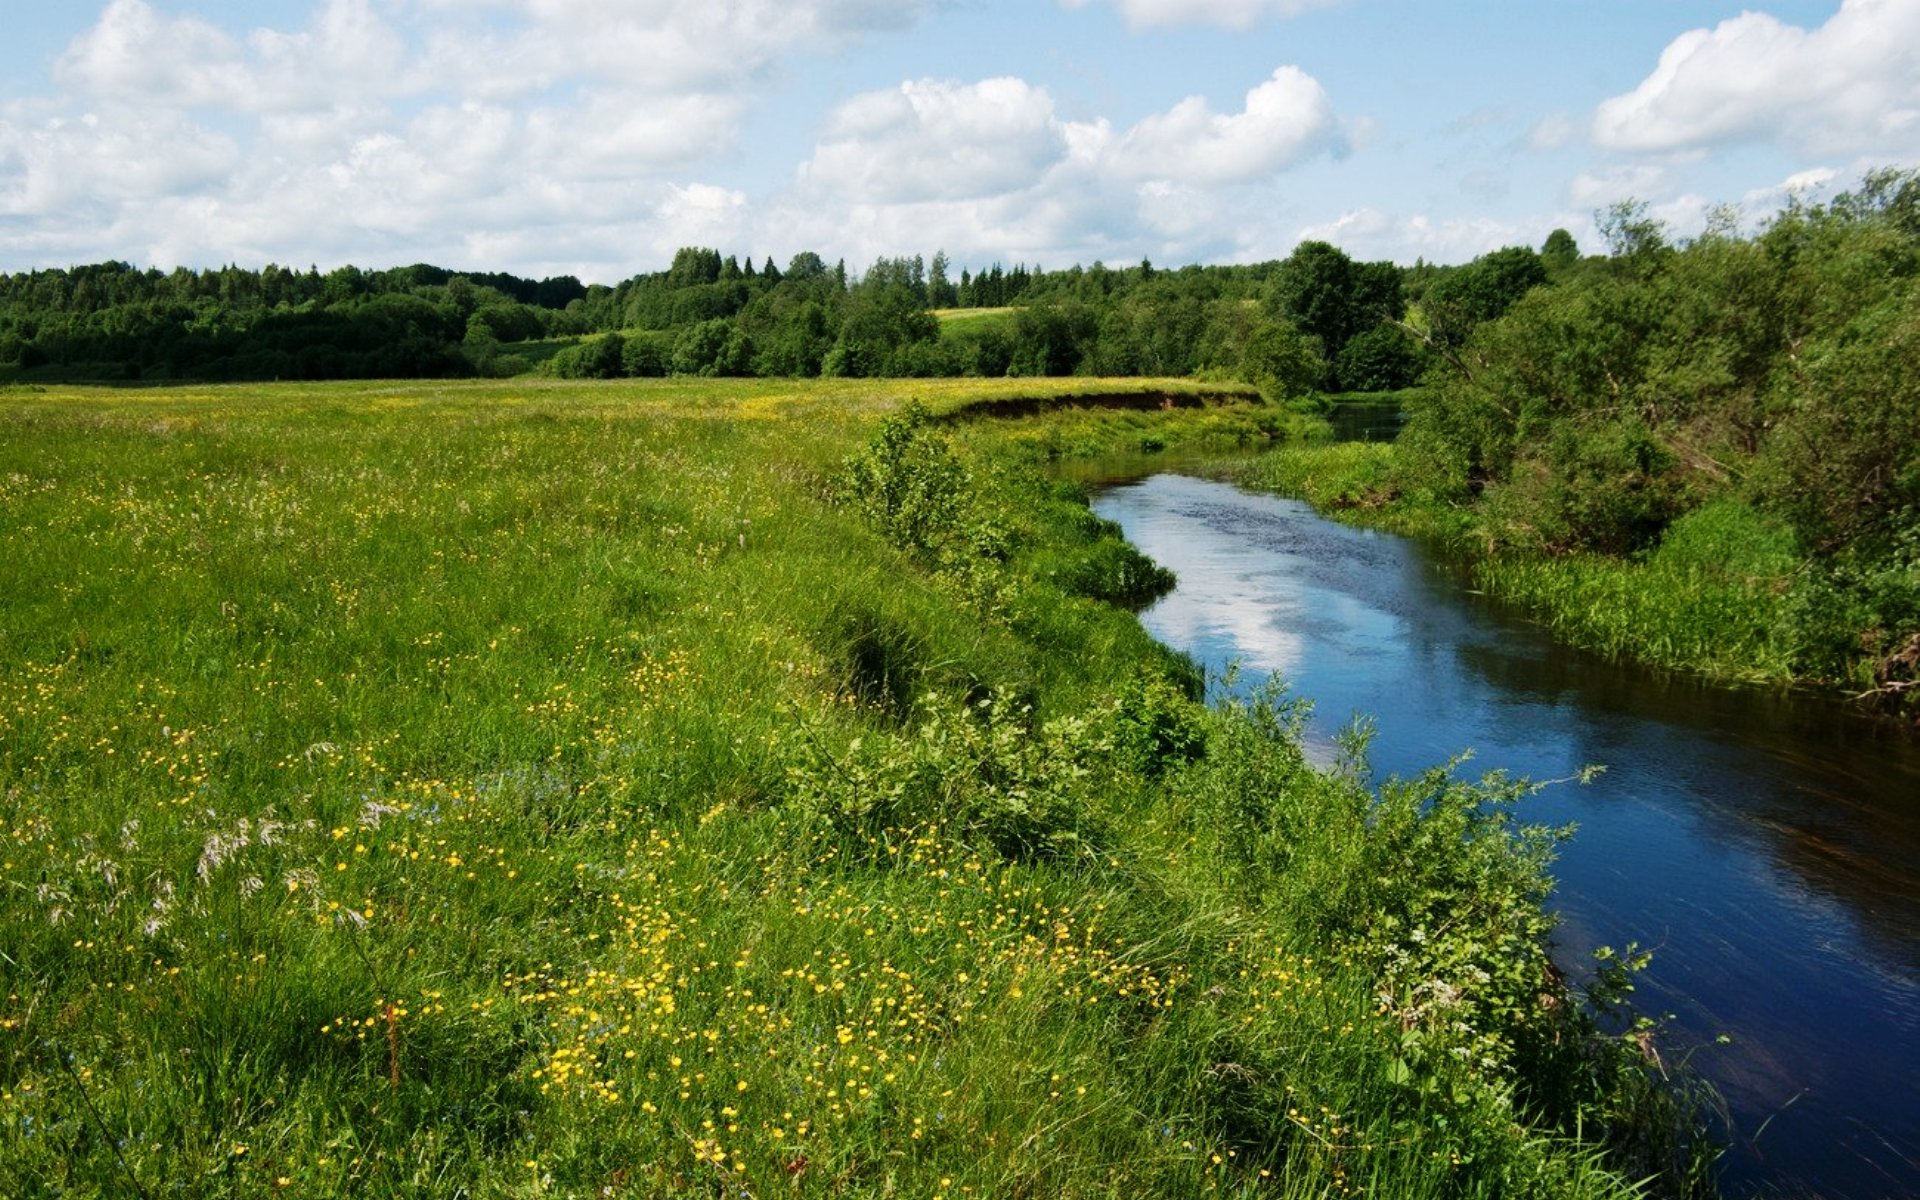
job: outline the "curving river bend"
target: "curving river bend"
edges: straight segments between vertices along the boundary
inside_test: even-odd
[[[1668,1058],[1685,1057],[1726,1096],[1734,1128],[1722,1178],[1729,1195],[1920,1196],[1920,748],[1823,701],[1707,686],[1575,652],[1481,597],[1415,542],[1337,525],[1297,501],[1242,492],[1230,485],[1165,473],[1102,491],[1094,506],[1143,551],[1178,574],[1179,587],[1141,616],[1152,634],[1216,670],[1236,660],[1246,676],[1278,675],[1317,705],[1310,737],[1330,759],[1333,734],[1361,713],[1377,724],[1371,758],[1377,775],[1410,774],[1471,749],[1470,772],[1501,767],[1537,779],[1566,778],[1588,763],[1608,768],[1591,786],[1559,785],[1528,801],[1521,813],[1546,824],[1578,823],[1556,866],[1560,962],[1584,978],[1593,947],[1638,942],[1655,955],[1635,994],[1642,1011],[1672,1015],[1663,1044]]]

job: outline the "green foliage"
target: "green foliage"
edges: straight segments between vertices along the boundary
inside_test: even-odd
[[[1276,272],[1270,304],[1274,312],[1336,352],[1355,331],[1354,264],[1344,252],[1324,241],[1306,241],[1297,246]]]
[[[885,419],[866,450],[848,459],[837,487],[838,495],[863,515],[890,542],[952,582],[971,603],[991,612],[1004,600],[1006,580],[999,568],[1012,549],[1003,525],[979,506],[973,475],[931,425],[928,411],[912,402],[900,412]]]
[[[1910,287],[1863,310],[1836,333],[1809,347],[1782,384],[1773,410],[1779,414],[1758,468],[1774,509],[1783,514],[1810,548],[1825,549],[1888,538],[1912,527],[1912,513],[1920,507],[1920,325],[1920,298]]]
[[[1095,785],[1112,755],[1111,730],[1079,716],[1036,725],[1030,708],[999,695],[960,705],[933,693],[921,699],[919,724],[900,736],[877,734],[854,738],[832,753],[814,736],[802,739],[787,770],[791,803],[809,818],[821,821],[857,855],[893,839],[909,839],[932,831],[989,854],[1018,860],[1099,853],[1100,838],[1092,822]]]
[[[0,276],[0,365],[42,376],[75,379],[309,379],[383,377],[451,377],[499,371],[495,344],[577,331],[569,307],[584,299],[588,290],[572,277],[534,281],[501,274],[458,274],[423,265],[371,273],[347,266],[323,276],[272,265],[256,272],[230,266],[212,272],[141,270],[119,263]]]
[[[1426,355],[1410,334],[1397,326],[1382,324],[1355,335],[1337,354],[1332,365],[1333,373],[1342,389],[1361,392],[1399,391],[1417,383],[1426,367]]]
[[[422,265],[379,273],[344,267],[326,276],[285,271],[157,274],[119,264],[0,278],[0,372],[42,379],[304,378],[521,374],[536,368],[568,378],[654,377],[658,375],[873,378],[1119,376],[1173,376],[1242,371],[1249,315],[1257,315],[1278,264],[1161,269],[1092,267],[1046,272],[1020,265],[952,277],[946,256],[881,258],[857,282],[810,251],[796,254],[783,274],[770,260],[759,270],[713,248],[685,247],[666,268],[601,288],[566,279],[533,282],[495,274],[458,274]],[[1347,263],[1340,276],[1341,341],[1401,315],[1401,270],[1390,263]],[[583,349],[554,357],[516,347],[596,336],[614,334],[635,347],[633,361],[616,367]],[[928,306],[948,314],[946,332]],[[1334,385],[1324,366],[1316,385]]]
[[[1627,554],[1653,543],[1681,507],[1670,473],[1671,455],[1643,424],[1632,419],[1613,421],[1590,428],[1573,418],[1555,422],[1503,484],[1487,488],[1481,507],[1486,526],[1501,545],[1552,552],[1591,549],[1602,553]]]
[[[1524,247],[1510,247],[1484,255],[1467,265],[1439,276],[1426,290],[1422,302],[1433,341],[1444,347],[1459,347],[1474,327],[1500,317],[1533,288],[1548,281],[1547,271],[1540,255]]]
[[[933,429],[927,409],[912,402],[899,413],[885,418],[865,451],[847,460],[840,492],[892,543],[922,558],[937,559],[943,548],[961,534],[972,496],[972,476]]]
[[[1798,613],[1815,598],[1830,611],[1838,596],[1830,590],[1812,591],[1796,538],[1783,521],[1736,499],[1714,500],[1674,520],[1656,544],[1632,559],[1580,551],[1552,556],[1489,538],[1491,518],[1436,501],[1432,494],[1410,489],[1403,444],[1342,443],[1278,449],[1242,473],[1243,482],[1303,497],[1336,517],[1381,526],[1433,541],[1466,558],[1475,586],[1537,615],[1560,638],[1591,649],[1738,680],[1784,681],[1799,671],[1792,660],[1804,635],[1793,632]],[[1510,515],[1500,528],[1536,521],[1522,509]]]
[[[624,376],[634,378],[654,378],[663,377],[670,373],[673,349],[670,339],[665,336],[641,332],[627,335],[622,348],[621,372]]]
[[[1198,824],[1215,831],[1231,884],[1251,906],[1284,920],[1297,942],[1330,948],[1338,959],[1364,968],[1388,1034],[1377,1069],[1405,1114],[1394,1127],[1461,1127],[1469,1156],[1509,1188],[1539,1167],[1525,1146],[1489,1132],[1522,1112],[1566,1133],[1606,1138],[1628,1162],[1676,1194],[1710,1194],[1697,1112],[1675,1100],[1632,1049],[1601,1034],[1586,1011],[1568,1002],[1547,951],[1552,922],[1543,909],[1554,847],[1571,832],[1517,823],[1515,807],[1538,787],[1497,774],[1462,781],[1451,764],[1370,791],[1364,786],[1366,730],[1349,734],[1343,769],[1329,774],[1307,766],[1299,745],[1307,708],[1273,683],[1228,706],[1203,759],[1176,784]],[[1259,1049],[1240,1043],[1235,1049],[1260,1063]],[[1267,1105],[1292,1101],[1269,1091]]]
[[[670,367],[674,374],[703,377],[748,375],[753,358],[752,342],[740,328],[723,319],[713,319],[686,326],[674,340]]]
[[[1262,394],[1272,401],[1298,400],[1313,394],[1325,371],[1325,362],[1320,342],[1282,322],[1263,322],[1250,332],[1239,368],[1239,375],[1261,390]]]
[[[1569,231],[1563,228],[1556,228],[1546,238],[1540,250],[1541,263],[1550,276],[1556,276],[1570,269],[1578,263],[1580,255],[1577,243]]]
[[[1792,531],[1798,563],[1756,601],[1755,620],[1726,617],[1728,647],[1755,652],[1756,671],[1839,681],[1896,706],[1910,695],[1920,629],[1906,537],[1920,502],[1920,238],[1905,215],[1913,176],[1882,172],[1826,207],[1794,206],[1757,237],[1741,238],[1722,222],[1688,245],[1673,247],[1640,206],[1621,206],[1605,222],[1614,258],[1565,271],[1553,286],[1533,288],[1500,318],[1477,324],[1408,410],[1401,488],[1467,507],[1479,545],[1559,554],[1648,555],[1656,571],[1671,565],[1665,536],[1690,514],[1714,507],[1765,514]],[[1675,629],[1661,622],[1641,639],[1581,613],[1598,608],[1639,611],[1610,585],[1589,594],[1611,570],[1589,563],[1567,572],[1505,564],[1496,573],[1505,585],[1547,604],[1592,641],[1688,663],[1733,658],[1704,648],[1714,635],[1703,623],[1724,606],[1687,585],[1667,608],[1688,613]],[[1447,275],[1428,287],[1428,305],[1456,286]],[[1588,581],[1562,588],[1562,574]]]
[[[1094,542],[1076,555],[1052,578],[1069,593],[1132,608],[1142,608],[1173,589],[1176,580],[1171,572],[1155,563],[1119,537],[1117,531]]]
[[[1331,444],[1277,448],[1238,473],[1243,483],[1306,498],[1319,509],[1336,512],[1354,508],[1379,511],[1398,498],[1395,446],[1389,443],[1348,442]]]
[[[1050,304],[1042,306],[1023,307],[1016,310],[1007,374],[1014,376],[1062,376],[1074,374],[1088,352],[1098,330],[1092,312],[1080,304]]]
[[[607,334],[561,351],[548,361],[548,371],[561,379],[613,379],[621,377],[627,373],[625,340],[619,334]]]

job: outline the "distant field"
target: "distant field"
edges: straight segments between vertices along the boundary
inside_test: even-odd
[[[500,348],[501,355],[509,355],[521,360],[521,370],[536,368],[566,348],[576,344],[581,339],[573,338],[557,338],[534,341],[503,343]]]
[[[960,323],[1009,317],[1017,311],[1013,306],[981,308],[952,308],[931,310],[934,316],[944,323]]]
[[[1373,812],[1357,783],[1307,771],[1281,714],[1213,715],[1186,699],[1191,680],[1125,610],[1167,584],[1064,486],[1023,465],[1109,446],[1138,451],[1204,435],[1257,440],[1287,424],[1255,405],[1104,411],[947,426],[896,417],[911,399],[936,415],[1089,393],[1193,389],[1171,381],[664,381],[598,385],[513,381],[8,391],[0,410],[0,1196],[1027,1196],[1424,1194],[1626,1195],[1590,1151],[1515,1122],[1513,1020],[1540,1021],[1525,860],[1473,824],[1477,792]],[[1389,954],[1338,905],[1411,922],[1441,902],[1432,952]],[[1525,1004],[1467,996],[1436,1018],[1412,987],[1456,969],[1521,988]],[[1458,823],[1413,849],[1428,808]]]
[[[966,332],[977,332],[993,328],[1011,328],[1018,310],[1013,307],[997,307],[993,308],[947,309],[933,310],[933,314],[939,319],[943,336]]]

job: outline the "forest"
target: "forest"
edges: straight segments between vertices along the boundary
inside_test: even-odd
[[[129,381],[460,377],[475,373],[462,345],[471,337],[513,341],[586,331],[586,327],[570,309],[588,294],[577,278],[526,280],[503,274],[458,274],[424,265],[369,272],[349,265],[324,274],[270,265],[257,271],[231,266],[208,271],[139,269],[125,263],[113,263],[0,275],[0,370],[28,380]]]
[[[945,254],[879,259],[858,277],[808,251],[793,256],[785,269],[694,246],[680,250],[666,270],[635,276],[611,288],[566,277],[538,281],[419,265],[386,270],[142,270],[121,262],[0,276],[0,377],[29,382],[504,377],[536,370],[568,378],[691,376],[829,377],[1208,376],[1247,380],[1280,399],[1324,391],[1387,391],[1415,383],[1427,364],[1426,335],[1454,341],[1579,255],[1563,230],[1540,251],[1509,247],[1460,268],[1356,261],[1326,242],[1306,242],[1285,260],[1242,266],[1030,268],[962,270],[954,280]],[[1431,330],[1405,325],[1410,306],[1430,314]]]

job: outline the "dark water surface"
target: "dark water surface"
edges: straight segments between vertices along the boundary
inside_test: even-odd
[[[1362,713],[1377,723],[1372,758],[1377,775],[1410,774],[1471,749],[1470,773],[1498,767],[1538,779],[1570,777],[1587,763],[1608,768],[1594,784],[1551,787],[1521,810],[1539,822],[1580,826],[1556,865],[1562,965],[1584,978],[1594,946],[1638,942],[1655,956],[1635,995],[1643,1011],[1675,1014],[1663,1046],[1668,1059],[1686,1058],[1723,1092],[1731,1110],[1735,1143],[1724,1164],[1727,1192],[1845,1197],[1920,1196],[1920,749],[1830,703],[1700,685],[1573,651],[1483,599],[1411,541],[1332,524],[1301,503],[1173,474],[1105,490],[1094,505],[1146,553],[1179,574],[1179,588],[1142,616],[1152,634],[1215,668],[1236,660],[1248,676],[1276,673],[1316,704],[1312,740],[1331,758],[1331,735]]]

